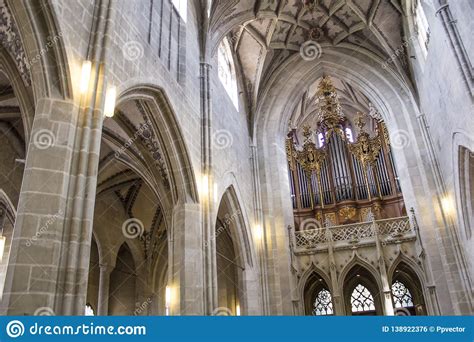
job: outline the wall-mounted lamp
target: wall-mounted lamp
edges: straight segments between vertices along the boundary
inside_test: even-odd
[[[82,65],[81,75],[80,86],[80,93],[84,95],[87,91],[89,87],[89,83],[91,75],[92,62],[88,60],[85,60]]]
[[[208,175],[203,175],[201,176],[200,189],[200,196],[202,196],[204,198],[208,196],[209,192],[209,179]]]
[[[256,224],[254,230],[255,228],[255,235],[256,239],[261,240],[263,237],[263,230],[261,225],[260,224]]]
[[[165,315],[168,316],[170,315],[171,297],[171,288],[168,286],[166,286],[165,291]]]
[[[452,197],[449,195],[447,195],[442,197],[441,202],[442,208],[446,215],[451,216],[453,216],[455,212],[455,208]]]
[[[116,92],[116,87],[112,86],[107,90],[106,95],[104,107],[104,116],[109,117],[113,117],[115,112]]]
[[[236,316],[241,316],[241,313],[240,306],[238,303],[236,306]]]

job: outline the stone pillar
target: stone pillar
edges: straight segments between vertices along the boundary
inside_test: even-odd
[[[204,260],[203,243],[201,219],[200,215],[201,211],[200,205],[195,203],[177,203],[173,211],[171,230],[169,237],[170,250],[169,284],[171,291],[170,315],[205,315],[205,289],[203,284],[204,278]]]
[[[331,232],[329,228],[329,221],[326,227],[326,235],[328,239],[328,259],[331,281],[332,292],[332,296],[334,307],[334,313],[339,316],[346,315],[342,300],[343,296],[342,291],[339,287],[337,275],[336,260],[335,262],[334,252],[333,241]]]
[[[394,310],[391,292],[391,285],[388,281],[387,269],[384,256],[384,253],[377,225],[373,218],[373,227],[375,235],[376,247],[377,253],[377,257],[379,262],[379,266],[381,278],[382,287],[381,291],[383,295],[382,298],[382,303],[383,307],[384,315],[390,316],[394,316]]]
[[[108,314],[109,295],[110,287],[110,276],[114,268],[115,267],[106,264],[102,264],[98,267],[100,267],[99,291],[98,298],[98,308],[97,312],[99,316],[107,316]]]
[[[201,115],[202,119],[201,126],[201,140],[202,144],[201,157],[202,163],[201,168],[202,176],[208,178],[206,193],[199,193],[202,212],[202,226],[204,239],[205,275],[204,279],[206,296],[206,313],[210,315],[217,306],[218,299],[217,288],[217,269],[216,252],[215,229],[211,218],[214,208],[214,189],[212,169],[212,115],[211,84],[210,77],[211,65],[203,62],[200,66],[200,78],[201,82],[200,86],[201,98]]]
[[[97,172],[103,116],[101,111],[90,107],[79,107],[74,102],[61,99],[40,98],[37,102],[31,137],[29,144],[22,187],[20,195],[4,292],[1,308],[2,313],[10,315],[31,315],[42,312],[47,312],[59,315],[82,315],[85,307],[96,187]],[[100,67],[97,65],[94,72],[99,73]]]

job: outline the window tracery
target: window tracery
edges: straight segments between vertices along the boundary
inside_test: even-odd
[[[360,284],[355,287],[352,293],[351,298],[351,302],[352,312],[358,312],[375,311],[375,304],[373,296],[367,288],[361,284]]]
[[[225,38],[221,43],[218,50],[218,72],[219,78],[229,96],[237,109],[238,109],[238,98],[237,81],[236,77],[235,68],[229,43]]]
[[[334,313],[333,309],[332,298],[331,294],[327,289],[323,289],[318,292],[314,304],[313,315],[318,316],[327,315],[331,315]]]
[[[187,0],[172,0],[172,3],[175,8],[180,16],[183,20],[185,23],[187,19]]]
[[[392,285],[392,295],[395,308],[401,308],[412,307],[414,306],[413,299],[412,295],[408,289],[404,284],[397,280]]]
[[[85,312],[84,315],[87,316],[95,316],[94,310],[93,309],[90,304],[86,304],[85,308]]]

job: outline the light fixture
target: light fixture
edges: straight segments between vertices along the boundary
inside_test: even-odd
[[[80,92],[81,94],[85,94],[88,90],[91,73],[92,65],[91,61],[87,60],[85,60],[82,65],[81,77],[80,86]]]
[[[236,316],[241,316],[241,313],[240,306],[238,303],[236,306]]]
[[[115,110],[116,94],[116,88],[117,87],[113,86],[107,90],[106,95],[104,107],[104,115],[107,117],[113,117],[114,115]]]
[[[165,311],[166,316],[169,316],[170,312],[171,300],[171,288],[168,286],[166,286],[165,291]]]
[[[258,223],[255,227],[255,235],[256,239],[261,240],[263,236],[263,230],[261,225],[259,224]]]
[[[208,196],[209,192],[209,177],[206,175],[202,175],[201,180],[200,194],[203,198]]]
[[[442,208],[446,215],[451,216],[453,215],[455,211],[453,201],[450,195],[444,195],[441,200]]]

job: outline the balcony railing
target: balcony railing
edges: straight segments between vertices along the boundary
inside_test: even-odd
[[[365,242],[369,243],[374,242],[377,236],[380,238],[385,237],[392,237],[394,241],[404,237],[416,237],[415,232],[410,222],[409,217],[401,217],[397,218],[387,219],[367,222],[314,229],[309,230],[297,231],[294,233],[296,252],[302,252],[317,249],[324,249],[330,243],[335,245],[354,244],[360,242]]]

